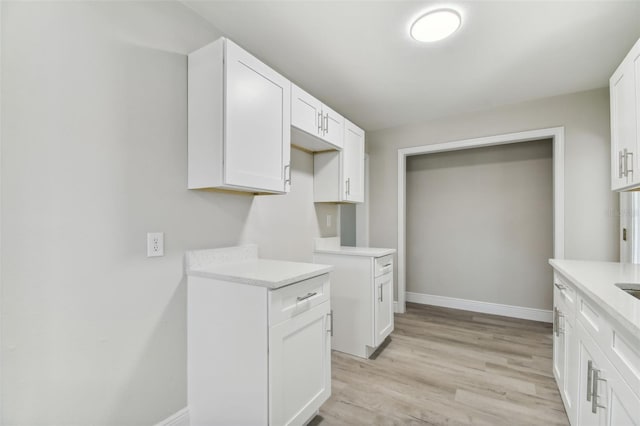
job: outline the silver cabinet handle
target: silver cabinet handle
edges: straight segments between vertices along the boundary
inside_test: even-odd
[[[555,283],[554,282],[554,286],[558,288],[561,292],[564,292],[565,291],[567,287],[561,284]]]
[[[554,307],[553,316],[553,329],[552,334],[557,336],[556,330],[557,328],[557,309],[558,308]]]
[[[329,113],[326,113],[325,116],[325,121],[326,119],[325,126],[325,134],[329,132]]]
[[[559,309],[558,312],[558,318],[557,331],[557,335],[562,334],[564,334],[564,327],[562,327],[560,326],[564,324],[564,320],[565,316]]]
[[[627,153],[625,148],[625,175],[628,176],[629,172],[633,175],[634,170],[633,167],[633,152],[629,152]],[[631,168],[629,168],[628,159],[630,156],[631,158]]]
[[[319,111],[318,114],[318,134],[322,133],[323,126],[323,122],[322,113],[323,112]]]
[[[619,172],[618,177],[621,178],[624,176],[623,161],[623,150],[619,151]]]
[[[382,302],[383,302],[383,293],[382,286],[383,288],[382,283],[379,287],[379,301]]]
[[[587,401],[591,401],[592,397],[592,382],[593,364],[592,360],[588,361],[587,382],[587,392],[586,399]]]
[[[593,369],[593,385],[592,408],[592,413],[597,413],[597,408],[606,408],[608,407],[598,404],[598,384],[600,380],[606,382],[606,379],[599,377],[601,370]]]
[[[345,183],[346,185],[346,191],[345,191],[347,196],[350,195],[350,178],[347,178]]]
[[[288,164],[284,166],[285,184],[286,186],[287,182],[290,186],[291,184],[291,169],[290,164]]]
[[[628,168],[627,170],[628,164],[627,160],[628,150],[626,149],[627,148],[623,149],[621,153],[623,162],[623,176],[626,177],[628,176]]]
[[[333,310],[330,310],[330,313],[328,314],[330,321],[330,328],[328,331],[333,338],[334,327],[333,316]]]
[[[312,297],[318,294],[316,293],[318,292],[312,292],[310,293],[309,293],[304,296],[298,296],[297,299],[298,302],[303,301]]]

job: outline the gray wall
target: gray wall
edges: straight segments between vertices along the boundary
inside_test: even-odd
[[[565,258],[572,259],[618,261],[618,217],[610,212],[618,210],[618,196],[610,190],[610,138],[608,89],[590,91],[544,99],[431,121],[420,124],[367,133],[367,148],[370,158],[370,180],[371,190],[370,218],[371,246],[386,247],[397,247],[397,152],[399,148],[411,147],[558,126],[565,126]]]
[[[218,38],[219,32],[178,2],[2,2],[2,123],[1,182],[2,384],[3,424],[41,425],[60,424],[154,424],[186,406],[186,292],[183,264],[184,250],[258,242],[262,256],[311,261],[313,237],[337,235],[337,229],[322,229],[328,213],[337,219],[336,205],[313,207],[312,156],[299,151],[292,151],[293,189],[289,196],[253,196],[186,190],[186,53]],[[165,257],[146,258],[146,233],[150,231],[165,231]]]
[[[415,156],[407,158],[407,291],[426,294],[550,310],[552,306],[552,271],[547,260],[553,256],[553,208],[552,149],[551,140],[530,142]]]

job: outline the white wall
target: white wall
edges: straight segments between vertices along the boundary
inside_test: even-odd
[[[570,259],[601,260],[618,261],[618,217],[610,212],[618,210],[618,196],[610,190],[610,138],[608,89],[599,89],[591,91],[549,98],[513,105],[407,126],[367,133],[367,149],[370,157],[371,211],[370,225],[372,246],[387,247],[397,247],[397,149],[404,148],[558,126],[565,126],[565,258]]]
[[[416,293],[548,310],[552,308],[552,270],[547,260],[553,256],[553,205],[552,150],[551,139],[407,157],[406,187],[407,195],[406,215],[407,291]]]
[[[177,2],[2,2],[2,138],[1,167],[2,383],[3,423],[30,425],[73,424],[116,425],[153,424],[186,406],[186,293],[183,263],[184,250],[258,242],[264,256],[310,261],[313,236],[335,235],[336,229],[320,229],[326,214],[337,215],[336,206],[312,206],[312,156],[298,151],[292,152],[293,188],[290,195],[257,197],[186,189],[186,53],[217,38],[220,32]],[[146,233],[150,231],[165,231],[165,257],[146,258]]]

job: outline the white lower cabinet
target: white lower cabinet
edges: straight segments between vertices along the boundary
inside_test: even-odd
[[[393,330],[394,325],[393,296],[393,273],[391,271],[376,278],[375,283],[376,299],[374,307],[375,327],[375,333],[374,346],[379,346]]]
[[[331,394],[331,345],[332,321],[330,309],[330,281],[327,273],[273,290],[262,287],[197,276],[188,276],[188,399],[191,424],[199,426],[214,425],[302,425],[309,421]]]
[[[578,324],[579,360],[578,365],[579,369],[578,394],[579,398],[577,420],[577,425],[584,426],[635,426],[640,425],[640,397],[633,392],[620,373],[615,369],[579,320]]]
[[[374,256],[332,253],[322,253],[317,250],[314,254],[314,263],[333,265],[332,278],[331,303],[334,317],[334,332],[332,340],[332,349],[368,359],[394,330],[393,271],[392,255]]]
[[[556,273],[554,283],[553,371],[570,423],[579,426],[640,426],[640,345],[620,329],[598,306],[561,276]]]
[[[271,398],[270,425],[289,425],[302,424],[313,416],[321,404],[328,399],[331,393],[330,381],[331,377],[330,359],[331,343],[330,335],[327,331],[327,319],[330,315],[329,301],[327,301],[307,312],[271,327],[269,331],[269,391]]]

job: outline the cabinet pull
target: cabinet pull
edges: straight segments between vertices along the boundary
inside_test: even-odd
[[[350,195],[350,178],[347,178],[346,183],[346,195]]]
[[[591,401],[592,397],[592,382],[593,364],[592,360],[588,361],[587,382],[587,392],[586,399],[587,401]]]
[[[333,337],[334,324],[333,321],[333,310],[330,310],[330,313],[328,314],[330,321],[330,329],[327,331],[329,332],[331,337]]]
[[[564,315],[559,309],[558,311],[558,315],[557,332],[558,337],[559,335],[560,334],[564,334],[564,328],[560,325],[564,323]]]
[[[291,169],[290,164],[288,164],[284,166],[285,184],[286,186],[287,182],[290,186],[291,184]]]
[[[554,282],[554,286],[560,290],[562,292],[564,292],[565,291],[567,287],[561,284],[555,283]]]
[[[618,177],[621,178],[624,176],[623,165],[623,150],[619,151],[619,172]]]
[[[326,119],[325,126],[325,134],[329,132],[329,113],[326,113],[325,116],[325,121]]]
[[[598,381],[602,381],[606,382],[606,379],[599,377],[601,370],[593,369],[593,384],[592,407],[592,413],[597,413],[597,408],[607,408],[605,406],[598,404]]]
[[[297,299],[298,302],[303,301],[312,297],[318,294],[316,293],[318,292],[312,292],[310,293],[309,293],[304,296],[298,296]]]
[[[558,337],[559,335],[559,311],[557,307],[554,307],[554,328],[553,328],[555,336]]]
[[[379,287],[379,301],[382,302],[383,302],[383,296],[382,283]]]
[[[630,171],[633,176],[634,169],[633,168],[633,152],[629,152],[627,153],[625,148],[625,176],[629,176],[628,175]],[[628,159],[630,155],[631,159],[631,168],[629,168]]]
[[[322,113],[320,110],[318,113],[318,134],[322,133],[323,127],[323,122]]]

